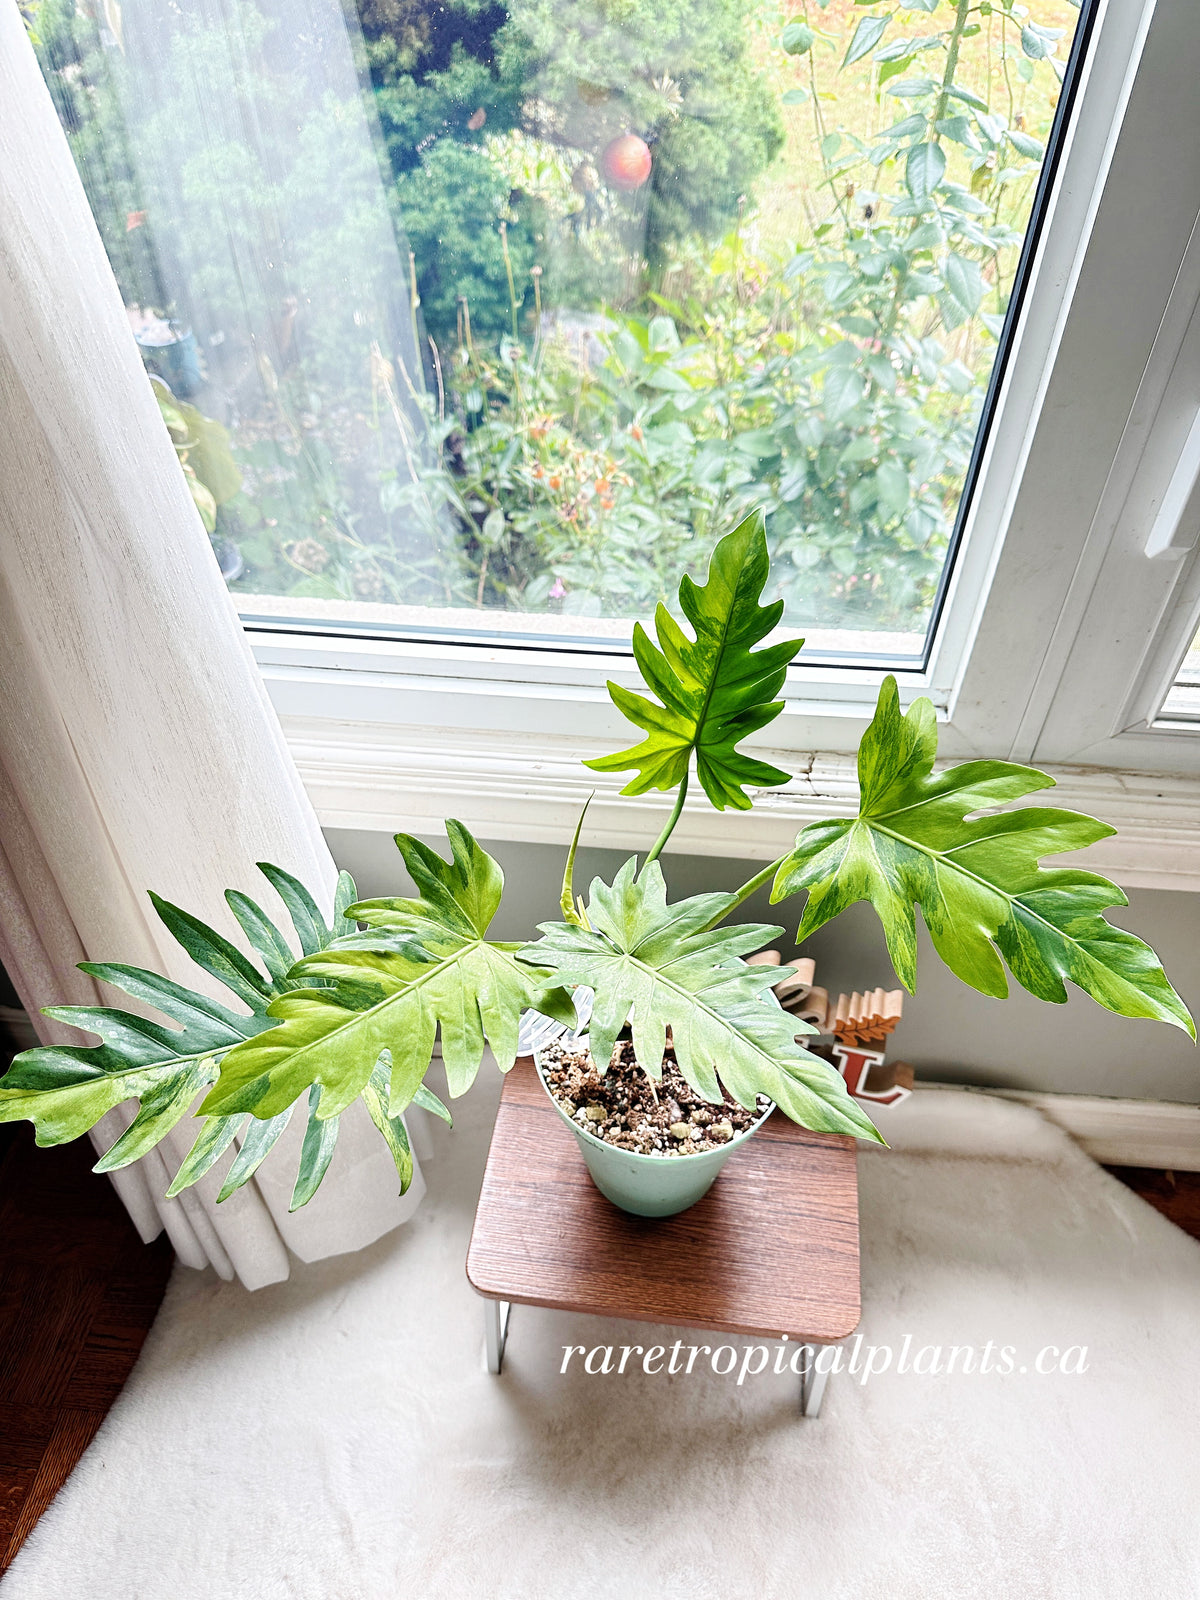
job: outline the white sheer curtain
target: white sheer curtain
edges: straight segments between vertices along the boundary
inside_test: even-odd
[[[252,863],[271,860],[301,877],[328,906],[336,871],[279,729],[153,399],[108,262],[14,0],[0,0],[0,956],[45,1039],[69,1037],[35,1013],[49,1003],[95,1003],[95,986],[74,968],[79,959],[138,962],[191,985],[202,977],[153,917],[144,891],[152,888],[236,937],[221,894],[226,885],[272,899]],[[288,1248],[305,1261],[361,1247],[405,1219],[424,1192],[419,1172],[403,1201],[389,1154],[367,1119],[346,1114],[330,1174],[310,1206],[289,1217],[287,1208],[301,1128],[291,1129],[251,1184],[217,1208],[221,1166],[179,1200],[166,1201],[167,1167],[158,1152],[114,1179],[144,1238],[166,1227],[182,1260],[257,1287],[288,1275]],[[163,1146],[173,1169],[196,1133],[187,1118]],[[106,1146],[129,1118],[114,1111],[104,1129]]]

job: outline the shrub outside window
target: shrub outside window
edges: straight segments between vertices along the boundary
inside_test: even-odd
[[[809,632],[809,658],[920,664],[940,606],[1043,174],[1081,14],[1068,0],[924,0],[900,8],[811,0],[791,12],[745,0],[669,0],[648,9],[617,1],[513,0],[509,7],[359,0],[357,26],[333,0],[36,1],[26,11],[162,410],[223,573],[250,613],[426,630],[623,646],[631,621],[704,567],[716,537],[750,506],[763,506],[788,625]]]

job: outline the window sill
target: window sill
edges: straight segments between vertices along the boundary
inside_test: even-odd
[[[444,722],[359,722],[295,713],[271,683],[290,748],[323,826],[439,834],[446,814],[454,815],[482,837],[566,845],[585,800],[595,790],[588,821],[589,844],[633,850],[644,849],[662,827],[672,802],[669,795],[619,796],[623,776],[588,772],[580,759],[613,749],[612,738],[528,729],[491,732]],[[1200,890],[1200,779],[1068,767],[1048,769],[1059,781],[1037,801],[1100,815],[1120,831],[1078,858],[1125,886]],[[821,752],[797,757],[795,751],[764,749],[758,752],[797,773],[786,787],[760,792],[752,812],[714,812],[702,797],[687,805],[672,840],[673,852],[767,861],[787,850],[799,829],[818,819],[854,814],[857,792],[854,758],[847,753]]]

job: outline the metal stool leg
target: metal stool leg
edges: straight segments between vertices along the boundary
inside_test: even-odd
[[[807,1343],[804,1347],[805,1358],[801,1374],[800,1412],[803,1417],[818,1418],[830,1374],[828,1369],[818,1369],[817,1356],[822,1347]]]
[[[497,1374],[501,1372],[511,1306],[509,1302],[487,1298],[484,1302],[485,1340],[487,1367],[490,1373]]]

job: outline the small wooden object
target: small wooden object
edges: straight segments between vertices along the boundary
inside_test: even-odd
[[[467,1276],[475,1290],[492,1300],[777,1339],[783,1334],[805,1343],[835,1342],[853,1331],[860,1317],[858,1208],[855,1142],[851,1138],[802,1130],[778,1113],[731,1157],[710,1192],[697,1205],[671,1218],[649,1220],[626,1214],[608,1202],[592,1184],[573,1137],[549,1102],[529,1057],[516,1064],[504,1084],[467,1260]],[[494,1371],[498,1369],[504,1329],[496,1320]]]
[[[886,1105],[895,1105],[907,1098],[913,1091],[915,1076],[911,1065],[902,1061],[886,1064],[883,1051],[868,1049],[860,1045],[845,1043],[838,1039],[832,1047],[833,1063],[843,1078],[851,1095],[858,1099]]]
[[[840,994],[827,1019],[827,1031],[832,1032],[839,1043],[847,1045],[879,1045],[894,1031],[902,1015],[903,990],[887,991],[878,988],[864,994],[856,992],[850,996]]]
[[[811,958],[795,958],[793,972],[772,987],[781,1007],[809,1024],[824,1040],[815,1046],[815,1054],[829,1054],[854,1098],[889,1105],[898,1104],[913,1091],[914,1071],[908,1063],[885,1064],[885,1044],[902,1017],[903,991],[876,989],[862,993],[840,994],[833,1001],[826,990],[815,985],[815,961]],[[780,966],[780,951],[768,950],[748,958],[749,964]],[[804,1034],[797,1040],[813,1050],[813,1042]]]

